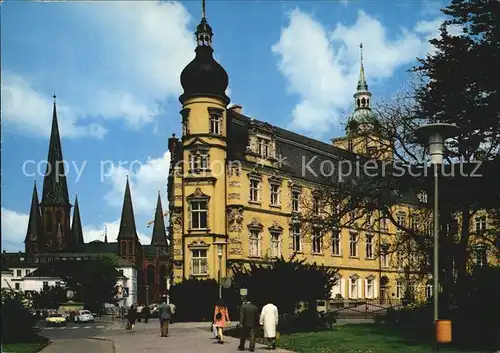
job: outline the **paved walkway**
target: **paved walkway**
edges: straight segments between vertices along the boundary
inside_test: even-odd
[[[176,323],[172,324],[169,330],[169,337],[160,337],[159,325],[154,325],[139,323],[136,327],[135,332],[129,333],[124,331],[105,331],[99,338],[112,340],[115,348],[115,353],[162,353],[166,351],[170,353],[220,353],[237,352],[237,348],[239,344],[239,340],[232,337],[226,337],[224,345],[217,344],[209,330],[210,323]],[[263,345],[257,344],[255,352],[264,352],[268,349]],[[277,349],[272,352],[279,353],[294,353],[289,351],[281,349]],[[248,341],[245,348],[248,352]]]
[[[53,342],[41,351],[41,353],[87,353],[91,352],[96,353],[113,353],[113,346],[112,342],[102,340],[86,339],[81,339],[79,340],[60,340]]]

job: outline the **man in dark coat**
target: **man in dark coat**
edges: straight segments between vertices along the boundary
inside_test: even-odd
[[[249,351],[253,352],[255,348],[256,338],[256,331],[259,326],[259,310],[257,306],[252,303],[248,299],[244,299],[240,311],[240,342],[238,350],[244,350],[245,342],[248,338],[250,342]]]

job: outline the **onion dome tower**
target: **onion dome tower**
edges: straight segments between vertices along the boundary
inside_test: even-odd
[[[217,98],[223,101],[227,105],[230,101],[229,97],[225,94],[229,82],[228,75],[224,68],[213,58],[213,51],[212,44],[213,32],[211,27],[206,20],[205,1],[203,0],[202,5],[202,17],[195,33],[197,41],[197,46],[195,50],[196,56],[184,69],[181,74],[180,80],[184,91],[179,99],[182,105],[188,99],[201,96]]]

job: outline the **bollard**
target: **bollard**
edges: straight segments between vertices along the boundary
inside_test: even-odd
[[[451,343],[452,341],[452,324],[451,320],[440,320],[436,321],[436,341],[439,343]]]

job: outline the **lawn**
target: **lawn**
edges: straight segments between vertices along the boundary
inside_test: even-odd
[[[279,347],[291,350],[300,353],[410,353],[426,353],[433,352],[433,347],[428,344],[415,341],[405,337],[389,327],[377,325],[348,325],[344,326],[339,326],[329,331],[290,334],[281,336],[279,343]],[[456,350],[443,348],[439,351],[444,353],[461,352]]]
[[[2,347],[2,352],[5,353],[34,353],[38,352],[47,346],[48,343],[43,342],[41,343],[23,343],[3,344]]]

